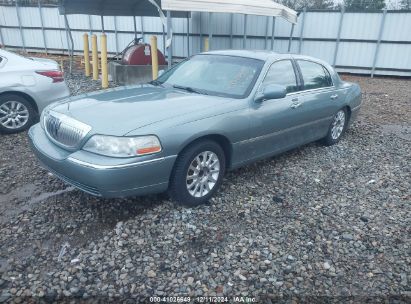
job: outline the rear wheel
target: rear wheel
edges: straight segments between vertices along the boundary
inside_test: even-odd
[[[347,110],[344,108],[338,111],[333,118],[333,120],[329,128],[327,135],[323,140],[323,144],[330,146],[335,144],[340,141],[340,140],[346,129],[348,121],[348,115]]]
[[[225,157],[223,149],[216,143],[212,141],[206,140],[194,144],[183,151],[179,156],[176,162],[170,182],[170,194],[173,199],[182,205],[191,206],[197,206],[206,203],[213,195],[221,185],[225,171]]]
[[[36,113],[33,107],[29,101],[25,98],[19,95],[13,94],[5,94],[0,97],[0,132],[3,133],[7,133],[7,134],[20,132],[29,128],[35,121]]]

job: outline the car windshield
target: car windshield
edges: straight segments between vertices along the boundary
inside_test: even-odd
[[[232,56],[203,54],[194,56],[189,59],[184,61],[167,71],[156,80],[152,84],[163,84],[172,86],[176,88],[196,93],[236,98],[243,98],[249,95],[264,63],[263,61],[256,59]]]

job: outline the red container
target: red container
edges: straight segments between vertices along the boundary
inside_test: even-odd
[[[122,64],[127,65],[152,65],[151,52],[151,45],[147,44],[137,44],[128,48],[124,53],[122,59]],[[158,65],[166,65],[167,63],[163,54],[157,49],[158,57]]]

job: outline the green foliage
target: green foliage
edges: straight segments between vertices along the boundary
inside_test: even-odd
[[[344,4],[347,10],[369,10],[382,9],[386,7],[386,5],[385,0],[344,0]]]
[[[286,6],[295,10],[300,10],[304,8],[311,9],[330,9],[335,8],[335,4],[333,0],[279,0],[278,2]]]
[[[337,1],[331,0],[278,0],[278,2],[286,6],[296,10],[300,10],[304,8],[311,9],[337,9],[340,5],[344,5],[347,10],[357,10],[361,11],[368,10],[376,10],[385,8],[386,6],[385,0],[343,0],[342,3]],[[401,6],[405,9],[411,5],[411,0],[401,0]]]
[[[313,0],[309,1],[307,0],[302,1],[306,3],[305,6],[308,9],[330,9],[335,7],[335,5],[334,1],[330,0]]]
[[[411,0],[401,0],[400,4],[400,8],[406,10],[411,10]]]

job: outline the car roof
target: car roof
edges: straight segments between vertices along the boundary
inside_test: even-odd
[[[0,56],[4,57],[9,60],[13,59],[14,60],[23,60],[28,59],[24,57],[15,53],[7,51],[3,49],[0,49]]]
[[[234,56],[250,58],[257,59],[265,61],[271,60],[286,59],[292,59],[290,58],[299,59],[303,59],[312,61],[320,63],[328,66],[328,64],[322,60],[312,57],[304,55],[295,54],[289,53],[277,53],[272,51],[264,50],[220,50],[216,51],[210,51],[201,54],[212,54],[219,55]]]
[[[3,49],[0,49],[0,55],[4,57],[9,56],[7,55],[14,54]]]
[[[276,53],[272,51],[260,50],[218,50],[216,51],[211,51],[201,54],[213,54],[217,55],[234,56],[250,58],[256,59],[263,60],[265,61],[269,59],[273,59],[279,57],[283,57],[283,55],[288,55],[289,58],[289,54],[282,54]]]

